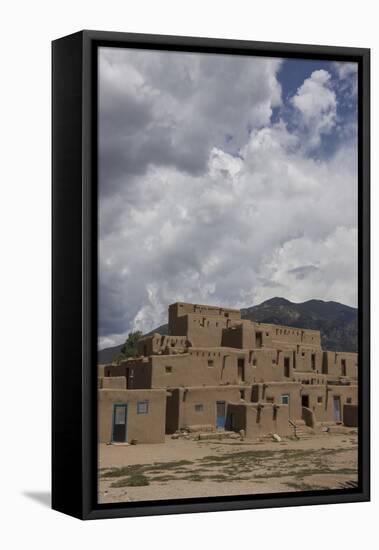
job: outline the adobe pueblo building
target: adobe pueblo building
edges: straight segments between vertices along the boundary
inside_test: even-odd
[[[286,436],[296,434],[296,429],[304,425],[316,431],[330,424],[357,426],[357,354],[321,350],[320,331],[302,329],[242,320],[239,310],[203,305],[176,303],[169,306],[168,335],[155,334],[142,338],[138,343],[138,357],[126,360],[117,365],[99,365],[98,399],[99,442],[131,442],[146,443],[165,442],[165,435],[183,430],[203,432],[228,430],[238,432],[244,430],[246,438],[254,438],[271,433]]]

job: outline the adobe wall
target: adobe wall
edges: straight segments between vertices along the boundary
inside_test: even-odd
[[[272,403],[277,405],[281,405],[281,397],[284,395],[289,395],[289,418],[292,420],[300,420],[302,417],[300,392],[301,386],[300,384],[292,382],[273,382],[269,383],[262,383],[253,385],[252,390],[252,401],[262,403]]]
[[[343,407],[343,417],[344,425],[348,426],[349,427],[358,427],[358,405],[349,404],[345,404]]]
[[[222,344],[222,338],[223,330],[231,323],[227,318],[214,316],[205,317],[199,315],[191,314],[187,316],[187,330],[186,332],[187,338],[193,347],[220,347]]]
[[[149,360],[145,359],[130,359],[122,362],[118,365],[107,365],[104,373],[105,377],[115,377],[122,376],[126,378],[127,389],[138,389],[151,388],[152,376],[152,363],[150,358]]]
[[[230,347],[242,349],[243,347],[243,331],[242,324],[237,324],[239,325],[234,325],[223,329],[222,334],[221,346],[225,347]]]
[[[290,380],[293,375],[293,360],[292,353],[288,351],[281,351],[270,349],[248,350],[242,350],[222,347],[224,348],[189,348],[188,353],[175,355],[164,355],[151,357],[152,365],[152,388],[200,385],[250,384],[261,381],[281,381]],[[285,360],[288,364],[288,378],[285,374]],[[239,362],[242,370],[238,368]]]
[[[293,371],[293,381],[300,383],[303,385],[314,385],[327,384],[328,380],[328,375],[320,374],[316,374],[313,372],[299,372]]]
[[[357,385],[351,385],[347,386],[339,385],[333,385],[327,384],[325,385],[316,385],[302,386],[301,393],[302,403],[307,398],[308,403],[307,407],[314,413],[317,422],[335,422],[333,403],[333,397],[339,397],[340,399],[341,420],[343,420],[343,411],[345,404],[348,404],[349,399],[352,405],[357,403]]]
[[[104,377],[105,367],[108,365],[102,364],[98,364],[97,367],[97,376],[100,377]]]
[[[290,380],[292,377],[294,372],[293,365],[293,356],[292,352],[287,350],[281,351],[273,349],[256,349],[247,351],[248,363],[249,367],[246,379],[248,383],[271,381],[281,381]],[[288,365],[288,376],[286,376],[287,372],[285,370],[285,360]]]
[[[98,378],[99,382],[98,387],[100,389],[126,389],[127,385],[126,377],[124,376],[120,376],[116,377],[100,377]]]
[[[272,347],[280,347],[287,346],[291,349],[296,349],[297,346],[310,347],[316,350],[321,350],[321,338],[320,331],[314,330],[309,330],[298,328],[282,325],[260,323],[256,323],[256,329],[257,331],[259,326],[263,331],[270,333],[271,343]]]
[[[281,436],[285,436],[291,434],[291,429],[289,425],[289,414],[287,405],[282,405],[278,406],[270,404],[241,404],[230,403],[228,407],[228,428],[235,431],[245,430],[246,438],[251,439],[270,433],[275,433]]]
[[[187,345],[187,336],[176,336],[160,335],[158,332],[140,339],[137,344],[137,353],[141,356],[148,356],[161,353],[180,352],[184,352]]]
[[[243,321],[239,322],[232,321],[223,331],[222,336],[222,346],[232,347],[242,349],[252,349],[264,347],[272,347],[271,331],[262,329],[260,325],[247,320]]]
[[[305,346],[299,346],[294,354],[294,364],[296,371],[296,373],[301,372],[303,373],[308,372],[312,372],[315,374],[323,374],[323,351],[314,349],[303,347]]]
[[[127,404],[127,443],[134,439],[141,443],[161,443],[165,441],[165,423],[166,401],[166,390],[128,390],[100,389],[98,392],[98,434],[99,442],[107,443],[112,440],[113,404]],[[148,414],[137,414],[137,401],[148,401]]]
[[[358,353],[336,352],[324,351],[324,366],[323,373],[331,375],[337,377],[343,376],[350,377],[356,379],[358,378]],[[345,361],[346,375],[343,374],[343,361]]]
[[[157,388],[169,388],[181,386],[190,386],[196,384],[204,384],[211,385],[219,383],[219,374],[220,370],[219,366],[207,367],[207,361],[208,353],[204,352],[204,356],[196,357],[196,355],[191,349],[191,353],[179,355],[159,356],[152,357],[152,387]]]
[[[212,349],[194,348],[189,348],[189,352],[185,354],[164,356],[152,356],[152,387],[170,387],[199,385],[238,384],[238,374],[237,370],[238,356],[245,356],[232,350],[217,348]]]
[[[176,413],[178,417],[177,420],[172,419],[173,426],[177,424],[180,428],[185,428],[193,426],[208,426],[206,425],[216,426],[216,405],[217,401],[226,401],[226,407],[225,412],[227,416],[228,401],[238,401],[242,398],[240,391],[245,391],[238,386],[228,386],[224,387],[216,386],[210,387],[198,387],[180,388],[176,390],[177,394],[178,406]]]
[[[188,348],[188,353],[150,356],[149,360],[138,359],[125,361],[118,365],[111,365],[106,367],[105,376],[126,376],[128,388],[165,388],[196,385],[239,384],[244,383],[248,385],[256,382],[293,380],[297,372],[293,367],[293,353],[287,349],[282,351],[271,349],[242,350],[235,348],[195,348]],[[237,368],[240,363],[241,369]]]
[[[169,324],[172,319],[185,315],[195,313],[204,316],[213,316],[224,317],[234,319],[240,319],[241,315],[240,310],[229,308],[225,308],[217,306],[213,306],[201,304],[194,304],[179,302],[169,305]]]

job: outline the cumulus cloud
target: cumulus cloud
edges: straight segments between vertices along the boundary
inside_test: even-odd
[[[281,88],[276,76],[282,61],[272,58],[260,58],[258,64],[244,56],[239,57],[171,52],[129,50],[114,48],[101,48],[99,59],[100,85],[99,104],[99,122],[100,190],[102,194],[113,193],[126,184],[132,186],[132,176],[143,174],[150,165],[173,166],[187,173],[200,174],[206,170],[210,150],[215,146],[236,153],[247,140],[251,128],[264,126],[269,123],[273,109],[281,104]]]
[[[355,62],[335,62],[334,65],[336,71],[337,71],[339,78],[344,79],[357,76],[358,68],[358,64]]]
[[[356,305],[356,286],[357,245],[356,224],[357,162],[355,141],[347,141],[329,158],[308,156],[302,135],[303,129],[290,130],[283,121],[272,123],[272,110],[281,105],[280,85],[277,74],[281,61],[230,57],[143,52],[103,50],[100,59],[100,188],[99,215],[100,231],[99,250],[100,348],[120,342],[132,327],[147,331],[166,321],[168,303],[180,300],[245,307],[276,295],[297,301],[313,298],[330,299]],[[308,125],[309,142],[315,147],[315,134],[321,140],[337,101],[327,71],[315,71],[294,94],[292,104],[304,127]],[[314,131],[312,121],[320,125]]]
[[[317,70],[312,73],[310,77],[306,79],[292,99],[293,104],[300,115],[299,120],[299,125],[303,127],[308,134],[308,139],[307,144],[313,148],[318,146],[321,140],[322,134],[330,134],[336,123],[336,110],[337,106],[336,95],[331,86],[331,76],[329,72],[325,70]]]

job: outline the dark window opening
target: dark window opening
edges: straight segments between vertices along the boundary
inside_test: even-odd
[[[257,348],[262,347],[262,332],[256,332],[256,346]]]
[[[241,359],[238,359],[238,380],[239,382],[243,382],[245,379],[245,361],[243,358],[239,358]]]
[[[285,377],[289,377],[290,375],[290,359],[287,357],[285,357],[284,360],[284,375]]]
[[[341,361],[341,374],[342,376],[346,376],[346,361],[347,360],[343,359]]]

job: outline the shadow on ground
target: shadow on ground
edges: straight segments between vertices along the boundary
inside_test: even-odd
[[[46,491],[24,491],[23,494],[25,496],[44,506],[49,507],[51,506],[51,493]]]

